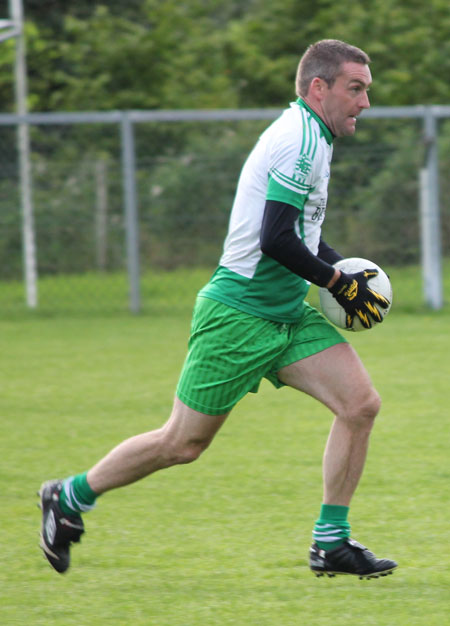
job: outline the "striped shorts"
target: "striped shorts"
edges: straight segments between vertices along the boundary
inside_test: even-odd
[[[256,393],[263,378],[267,379],[277,388],[284,386],[276,374],[280,369],[301,359],[310,356],[345,340],[335,328],[315,309],[305,302],[301,320],[290,324],[274,322],[245,313],[219,302],[203,297],[198,297],[194,309],[188,353],[181,373],[176,392],[179,399],[192,409],[212,416],[227,413],[248,392]]]

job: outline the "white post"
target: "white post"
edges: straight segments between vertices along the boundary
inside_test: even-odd
[[[22,228],[24,271],[27,305],[31,308],[36,308],[38,299],[37,294],[37,267],[31,183],[30,151],[29,128],[27,122],[20,122],[18,126],[18,143],[22,213]],[[23,19],[22,0],[10,0],[10,8],[12,20],[16,27],[18,33],[15,39],[16,44],[15,65],[15,84],[17,113],[22,116],[27,115],[27,85],[25,51],[25,42],[23,28]]]
[[[107,175],[107,167],[105,159],[99,158],[95,164],[95,177],[96,199],[96,244],[97,268],[101,271],[106,270],[107,260],[107,222],[108,200]]]
[[[122,163],[124,197],[126,238],[127,261],[130,295],[130,310],[135,313],[139,312],[141,307],[140,286],[139,232],[139,226],[137,202],[136,177],[135,154],[134,127],[127,112],[122,112],[121,131]]]
[[[438,162],[437,147],[436,121],[431,111],[428,107],[425,116],[425,125],[426,159],[424,168],[420,171],[420,201],[422,269],[425,301],[433,309],[437,310],[443,308],[443,296],[440,223]]]

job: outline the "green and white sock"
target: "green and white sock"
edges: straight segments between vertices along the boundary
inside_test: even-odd
[[[330,505],[322,504],[319,518],[316,522],[313,532],[313,539],[320,549],[326,550],[331,550],[344,543],[344,540],[350,537],[350,525],[347,520],[349,507],[338,505]]]
[[[99,496],[92,490],[87,481],[87,471],[85,473],[70,477],[64,480],[62,490],[60,494],[59,504],[63,512],[70,515],[87,512],[94,508],[96,499]]]

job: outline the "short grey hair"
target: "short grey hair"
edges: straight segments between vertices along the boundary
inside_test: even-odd
[[[346,62],[353,62],[363,64],[370,64],[371,60],[367,54],[362,50],[354,46],[339,40],[329,39],[324,39],[309,46],[303,55],[298,66],[296,78],[296,92],[297,96],[306,96],[312,81],[315,77],[319,77],[327,83],[328,87],[332,87],[341,70],[341,65]]]

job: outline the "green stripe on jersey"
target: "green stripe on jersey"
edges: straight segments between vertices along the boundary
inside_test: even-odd
[[[308,111],[311,115],[317,122],[320,128],[320,133],[325,139],[330,146],[333,142],[333,135],[330,130],[319,116],[299,97],[296,101],[300,108]]]

